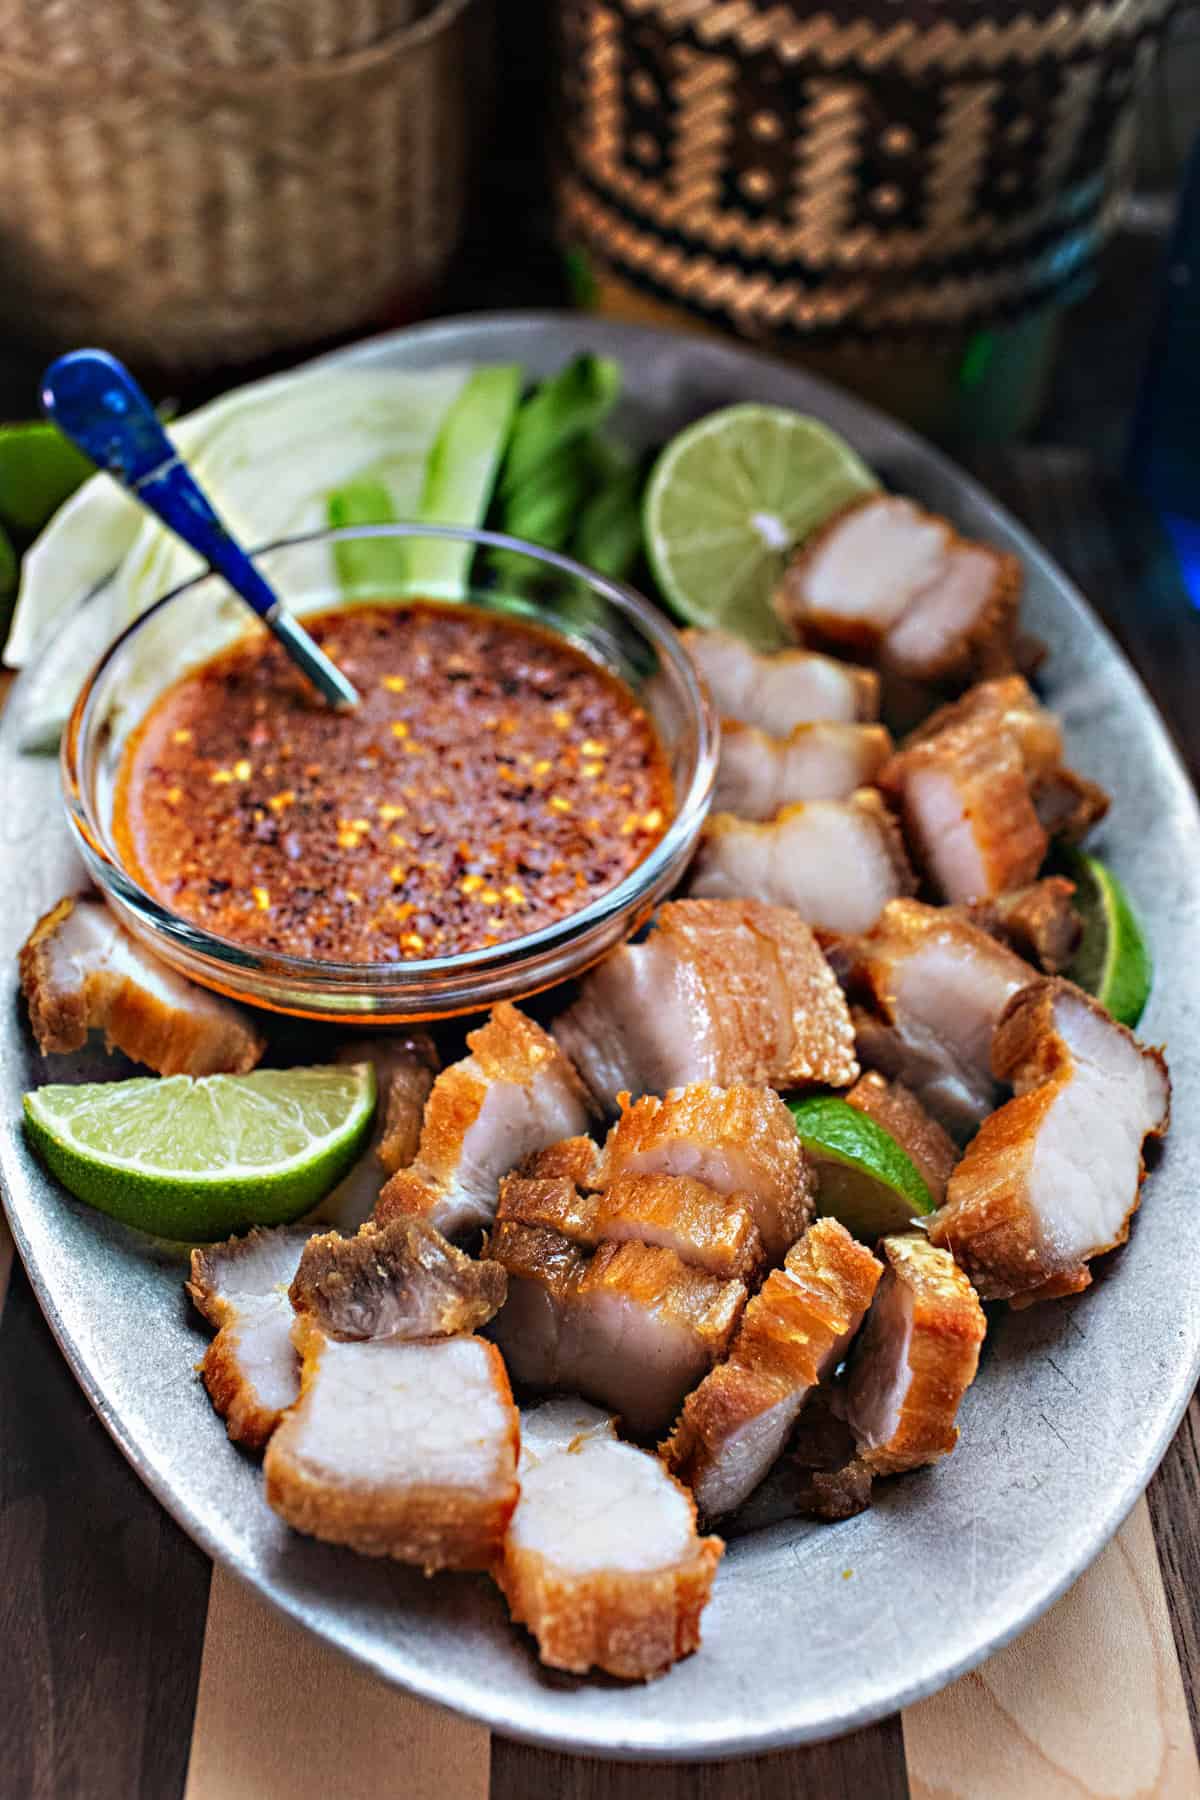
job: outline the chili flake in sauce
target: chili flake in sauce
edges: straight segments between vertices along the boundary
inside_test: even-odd
[[[623,879],[663,836],[673,810],[670,772],[653,726],[628,689],[574,648],[529,625],[468,607],[421,603],[365,606],[305,618],[308,629],[357,686],[362,702],[355,712],[337,714],[319,701],[271,638],[256,633],[180,679],[158,700],[124,752],[114,825],[129,874],[162,903],[215,935],[258,949],[343,962],[399,961],[467,952],[532,932],[580,909]]]

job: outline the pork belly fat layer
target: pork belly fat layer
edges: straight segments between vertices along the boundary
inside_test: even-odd
[[[308,1240],[288,1294],[295,1312],[311,1315],[328,1335],[345,1339],[441,1337],[473,1332],[495,1315],[505,1298],[506,1276],[498,1264],[466,1257],[420,1216],[399,1216],[382,1227],[366,1226],[352,1239],[331,1232]]]
[[[1022,571],[1017,558],[960,537],[946,521],[903,498],[877,494],[850,505],[804,544],[784,576],[774,604],[782,622],[804,639],[872,656],[904,679],[957,684],[1012,668]]]
[[[986,1121],[950,1180],[946,1204],[930,1222],[930,1237],[954,1252],[985,1298],[1009,1298],[1019,1302],[1078,1291],[1090,1283],[1088,1261],[1125,1240],[1140,1197],[1144,1141],[1166,1132],[1171,1088],[1161,1053],[1147,1049],[1092,1000],[1064,980],[1035,983],[1015,998],[998,1024],[992,1053],[997,1076],[1013,1085],[1017,1096]]]
[[[926,1110],[913,1093],[900,1082],[889,1082],[875,1070],[863,1075],[846,1096],[848,1104],[871,1117],[901,1146],[925,1181],[935,1205],[940,1205],[945,1197],[947,1182],[958,1159],[958,1150],[949,1135]]]
[[[745,820],[763,821],[771,819],[783,808],[798,802],[846,799],[857,789],[872,784],[893,750],[890,734],[883,726],[825,722],[796,726],[788,736],[780,738],[728,719],[721,726],[720,760],[713,800],[713,812],[729,812]]]
[[[299,1364],[290,1336],[294,1316],[288,1292],[309,1234],[302,1228],[255,1229],[245,1236],[192,1252],[187,1290],[198,1310],[219,1330],[198,1367],[215,1410],[225,1419],[229,1438],[253,1448],[264,1447],[286,1409],[299,1394]]]
[[[857,1044],[863,1061],[908,1086],[941,1124],[956,1138],[965,1138],[995,1106],[1001,1092],[991,1069],[991,1034],[1011,997],[1035,978],[1028,963],[957,914],[907,899],[889,904],[873,932],[843,950],[848,988],[867,1003],[854,1011]]]
[[[494,1216],[500,1178],[528,1156],[557,1141],[586,1132],[590,1112],[580,1079],[555,1041],[516,1008],[506,1003],[495,1007],[486,1025],[468,1035],[469,1056],[439,1074],[427,1101],[417,1160],[393,1174],[381,1193],[375,1217],[380,1225],[401,1213],[420,1214],[449,1237],[488,1225]]]
[[[604,1185],[618,1184],[630,1178],[665,1175],[690,1177],[721,1195],[742,1198],[752,1210],[768,1259],[780,1262],[812,1217],[815,1189],[811,1167],[798,1138],[790,1111],[772,1088],[739,1086],[722,1089],[704,1083],[670,1091],[662,1100],[650,1095],[626,1106],[606,1141],[601,1166]]]
[[[723,1548],[719,1538],[698,1538],[693,1501],[654,1457],[616,1440],[612,1418],[573,1402],[553,1402],[524,1416],[520,1496],[496,1576],[516,1622],[526,1624],[537,1640],[543,1663],[582,1674],[594,1667],[623,1679],[648,1679],[700,1645],[700,1619]]]
[[[837,1368],[870,1303],[881,1273],[880,1263],[835,1220],[822,1218],[789,1252],[784,1268],[773,1272],[747,1307],[727,1361],[715,1368],[686,1400],[681,1416],[662,1452],[670,1468],[691,1487],[702,1514],[716,1518],[741,1504],[757,1487],[780,1454],[811,1389]]]
[[[963,1395],[974,1378],[987,1321],[969,1280],[947,1252],[931,1244],[922,1233],[886,1238],[880,1246],[887,1267],[852,1357],[845,1408],[863,1460],[875,1474],[894,1474],[934,1461],[953,1450],[959,1435],[955,1421]]]
[[[858,1073],[848,1010],[832,973],[807,926],[791,910],[748,900],[687,900],[660,907],[653,933],[644,943],[620,947],[584,977],[576,1003],[555,1022],[554,1032],[600,1104],[614,1114],[621,1092],[660,1094],[691,1082],[848,1085]]]
[[[336,1062],[370,1061],[375,1069],[378,1097],[371,1141],[357,1163],[316,1208],[313,1218],[351,1236],[372,1214],[386,1177],[412,1160],[418,1148],[424,1106],[433,1085],[439,1062],[432,1040],[423,1031],[406,1035],[357,1038],[338,1048]]]
[[[519,1422],[502,1360],[494,1346],[472,1336],[420,1343],[393,1340],[346,1344],[328,1338],[311,1320],[300,1318],[295,1330],[302,1357],[302,1393],[271,1439],[264,1466],[268,1504],[296,1530],[370,1554],[417,1564],[429,1573],[441,1568],[487,1569],[497,1560],[518,1495]]]
[[[870,930],[889,900],[915,892],[915,883],[898,827],[877,793],[868,788],[845,800],[816,801],[786,807],[772,823],[755,823],[721,812],[707,822],[691,878],[691,891],[696,897],[720,899],[747,896],[794,910],[809,926],[849,935]]]
[[[244,1010],[185,980],[157,961],[121,927],[107,907],[98,901],[64,898],[39,921],[18,956],[19,971],[34,1034],[43,1055],[81,1049],[90,1029],[104,1031],[107,1049],[119,1051],[163,1075],[249,1072],[261,1058],[266,1042]]]
[[[509,1298],[490,1329],[515,1379],[533,1389],[572,1389],[619,1412],[632,1435],[654,1436],[668,1426],[686,1393],[728,1346],[747,1296],[742,1282],[717,1280],[682,1263],[670,1250],[636,1243],[603,1243],[592,1257],[554,1232],[506,1220],[498,1224],[490,1239],[489,1254],[505,1266],[509,1279]]]
[[[783,739],[797,726],[818,721],[848,722],[876,720],[879,706],[879,679],[875,673],[819,654],[794,649],[761,655],[735,635],[717,631],[687,630],[681,638],[709,688],[720,715]]]

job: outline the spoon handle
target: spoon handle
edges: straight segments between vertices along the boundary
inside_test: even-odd
[[[176,451],[142,389],[122,363],[105,351],[84,349],[57,358],[42,378],[43,411],[80,449],[203,558],[272,630],[287,652],[332,704],[343,709],[358,704],[357,691],[296,621],[232,535]]]

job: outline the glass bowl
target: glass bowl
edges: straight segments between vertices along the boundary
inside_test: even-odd
[[[683,873],[710,804],[719,738],[707,695],[669,622],[635,591],[555,553],[492,532],[420,525],[343,528],[282,541],[255,553],[259,568],[298,616],[360,603],[426,598],[524,617],[572,644],[628,684],[655,724],[673,774],[675,810],[662,840],[622,882],[554,924],[497,945],[451,956],[391,963],[342,963],[265,951],[216,936],[170,910],[140,887],[122,864],[113,829],[114,795],[125,744],[158,696],[174,681],[245,632],[250,615],[218,576],[203,574],[165,596],[123,632],[100,659],[77,699],[62,742],[61,768],[68,818],[91,876],[125,926],[164,962],[201,984],[252,1005],[308,1018],[397,1022],[452,1016],[531,994],[576,974],[638,929]],[[437,584],[404,581],[404,560],[423,539],[446,551],[460,544],[463,575]]]

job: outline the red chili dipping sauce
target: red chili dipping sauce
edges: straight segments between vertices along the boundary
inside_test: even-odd
[[[160,697],[126,748],[117,789],[115,835],[129,873],[161,903],[215,935],[258,949],[342,962],[388,962],[464,953],[530,933],[580,909],[623,879],[661,839],[672,813],[672,785],[666,758],[651,722],[624,685],[564,642],[524,623],[465,607],[421,603],[365,606],[306,618],[306,627],[359,688],[361,706],[340,715],[321,702],[266,633],[243,640],[183,677]]]

